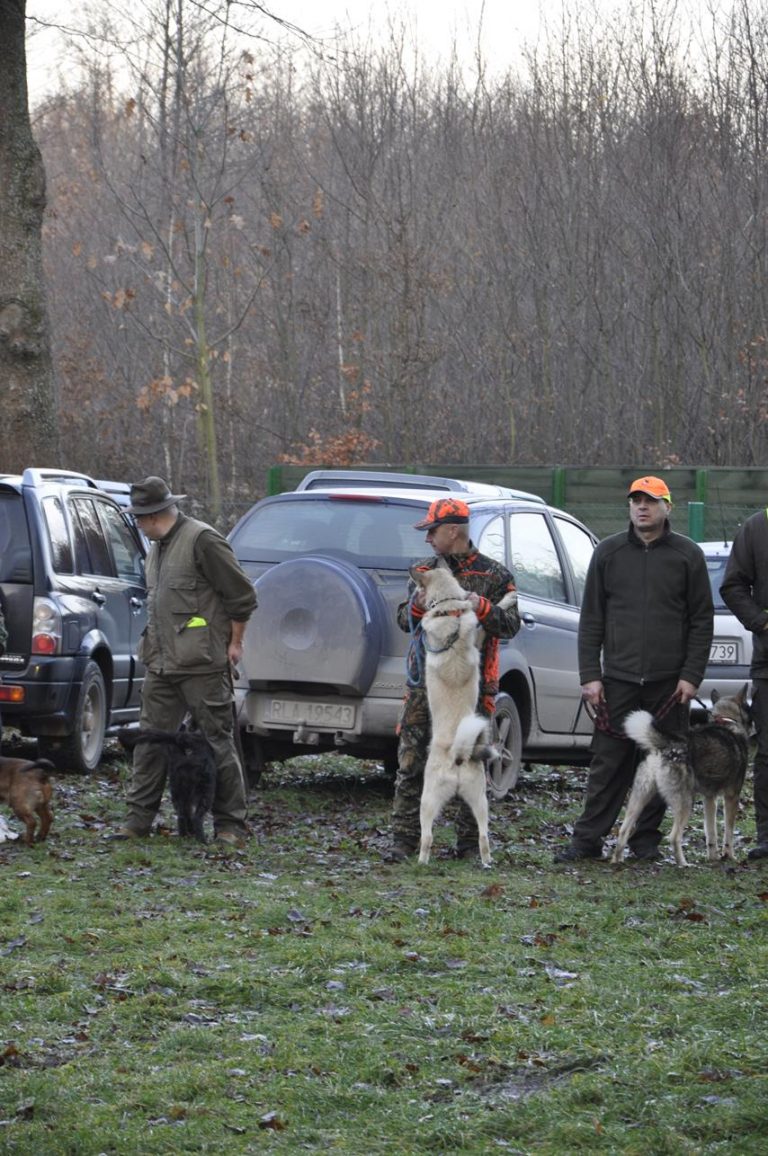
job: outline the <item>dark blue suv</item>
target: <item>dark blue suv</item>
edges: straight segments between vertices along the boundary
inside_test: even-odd
[[[21,476],[0,474],[0,599],[9,635],[5,652],[0,657],[0,710],[4,724],[38,740],[39,754],[51,759],[59,769],[92,772],[100,762],[105,734],[111,728],[137,719],[144,669],[135,657],[136,644],[146,621],[145,549],[132,521],[121,509],[125,499],[118,484],[113,498],[88,476],[61,470],[27,468]]]

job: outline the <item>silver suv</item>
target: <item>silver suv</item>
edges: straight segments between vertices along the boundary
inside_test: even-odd
[[[490,771],[493,792],[500,797],[513,786],[523,761],[579,763],[585,760],[592,729],[581,704],[576,643],[580,602],[587,569],[597,539],[582,523],[533,494],[485,484],[425,476],[347,471],[314,471],[295,490],[259,501],[238,523],[229,537],[236,556],[255,583],[260,604],[247,627],[239,691],[239,715],[247,768],[252,782],[267,763],[309,751],[336,750],[361,757],[379,757],[390,767],[396,766],[396,725],[405,687],[405,656],[409,639],[396,625],[395,609],[406,595],[409,565],[431,553],[415,523],[423,518],[432,499],[447,491],[459,492],[471,510],[471,538],[480,551],[512,569],[520,592],[521,630],[515,638],[500,643],[501,687],[494,720],[506,754]]]

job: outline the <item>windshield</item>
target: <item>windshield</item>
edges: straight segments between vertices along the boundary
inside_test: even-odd
[[[17,583],[32,583],[32,563],[29,533],[21,496],[14,491],[0,491],[0,582]]]
[[[423,516],[421,507],[379,499],[324,498],[317,500],[280,501],[257,507],[232,535],[232,544],[239,559],[270,560],[316,551],[341,551],[357,558],[401,567],[432,553],[425,543],[425,534],[412,525]]]

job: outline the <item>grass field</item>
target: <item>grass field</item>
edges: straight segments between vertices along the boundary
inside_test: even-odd
[[[698,806],[688,838],[689,870],[664,864],[553,866],[552,851],[579,810],[585,772],[537,767],[493,814],[494,868],[450,858],[451,825],[439,827],[437,851],[429,868],[382,863],[392,790],[375,766],[303,759],[267,777],[252,798],[254,837],[244,851],[226,854],[175,839],[168,828],[137,844],[109,844],[102,835],[121,818],[124,765],[114,753],[94,778],[58,777],[55,826],[48,844],[29,850],[13,842],[0,845],[2,887],[0,936],[0,1152],[71,1156],[171,1153],[337,1152],[357,1156],[391,1153],[670,1153],[765,1153],[768,1096],[767,995],[768,869],[742,860],[754,830],[748,789],[739,823],[740,860],[732,866],[706,864]]]

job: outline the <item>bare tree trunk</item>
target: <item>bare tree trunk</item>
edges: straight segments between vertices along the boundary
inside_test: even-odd
[[[41,155],[33,138],[30,124],[26,78],[25,25],[26,0],[0,0],[0,223],[0,381],[2,385],[3,416],[0,425],[0,468],[14,471],[31,464],[57,465],[57,428],[49,331],[43,282],[41,229],[45,200],[45,180]]]

